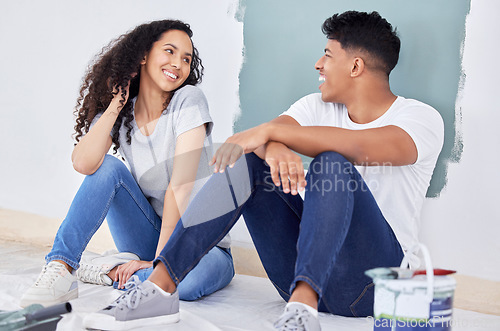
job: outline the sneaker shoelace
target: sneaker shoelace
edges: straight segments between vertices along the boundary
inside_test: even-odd
[[[126,293],[121,296],[115,301],[114,306],[118,309],[122,309],[126,307],[129,309],[135,309],[138,307],[142,297],[143,296],[147,297],[149,295],[147,290],[141,286],[141,282],[138,277],[134,275],[130,279],[125,285]]]
[[[65,268],[65,266],[61,264],[49,263],[43,267],[42,271],[36,281],[34,285],[35,287],[50,288],[55,281],[60,275],[60,271]]]
[[[285,312],[281,315],[279,320],[273,326],[281,331],[305,331],[305,325],[304,321],[306,321],[309,317],[309,312],[304,309],[302,310],[289,310]]]
[[[103,281],[102,277],[105,273],[105,271],[101,266],[89,264],[81,264],[80,267],[77,272],[79,277],[82,282],[92,283],[100,285],[108,285]]]

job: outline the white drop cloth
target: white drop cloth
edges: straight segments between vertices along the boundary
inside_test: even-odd
[[[187,302],[181,301],[181,322],[172,325],[155,328],[148,327],[142,330],[202,330],[206,331],[217,330],[231,331],[244,330],[273,330],[272,325],[282,312],[285,304],[268,279],[241,275],[236,275],[232,282],[225,288],[209,296],[193,302]],[[23,245],[2,242],[0,246],[0,310],[14,310],[19,309],[19,300],[22,294],[36,279],[44,262],[42,257],[45,253]],[[58,325],[58,330],[82,330],[82,318],[87,314],[95,311],[107,305],[122,292],[108,287],[86,284],[79,282],[79,298],[72,301],[73,312],[65,315]],[[500,330],[500,316],[487,315],[458,309],[454,309],[454,320],[458,323],[452,330],[457,331],[481,331]],[[324,313],[320,313],[320,320],[323,330],[348,331],[368,331],[373,329],[373,322],[364,318],[347,318]]]

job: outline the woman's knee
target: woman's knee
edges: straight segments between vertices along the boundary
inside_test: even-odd
[[[125,171],[128,173],[129,172],[127,168],[123,162],[117,158],[111,155],[106,155],[102,163],[98,169],[91,175],[86,177],[95,178],[101,180],[105,178],[115,178]]]
[[[187,278],[182,281],[178,286],[179,298],[184,301],[193,301],[198,299],[205,295],[205,294],[201,285],[199,282],[196,282],[191,279]]]
[[[230,271],[228,270],[226,274],[222,278],[218,279],[213,283],[206,283],[204,284],[202,280],[198,280],[191,278],[185,278],[178,286],[179,298],[184,301],[193,301],[205,296],[209,295],[227,286],[231,281],[234,275],[234,270]]]
[[[204,256],[200,262],[178,285],[179,296],[181,300],[190,301],[196,300],[204,296],[209,295],[223,288],[229,284],[234,276],[235,272],[231,255],[220,248],[214,247],[208,254]]]

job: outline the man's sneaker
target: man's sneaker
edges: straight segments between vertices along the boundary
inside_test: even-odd
[[[277,330],[284,331],[320,331],[321,329],[320,324],[318,318],[312,315],[302,304],[298,303],[291,303],[286,306],[284,313],[280,317],[280,319],[273,325]]]
[[[125,285],[128,291],[117,299],[107,307],[95,313],[86,316],[83,321],[83,326],[88,329],[111,330],[128,330],[147,326],[171,324],[179,321],[179,297],[177,289],[173,294],[162,291],[154,284],[147,280],[141,284],[137,276],[133,276]]]
[[[26,307],[32,304],[38,303],[44,306],[48,306],[68,301],[78,297],[78,289],[76,276],[69,272],[62,263],[56,261],[52,261],[43,267],[42,271],[34,284],[23,295],[20,302],[21,307]]]
[[[136,254],[125,252],[118,253],[115,251],[107,252],[101,255],[87,251],[83,253],[80,263],[80,267],[76,272],[77,279],[83,282],[100,285],[106,285],[110,286],[113,284],[113,280],[107,276],[107,273],[117,266],[133,260],[139,260],[139,258]]]

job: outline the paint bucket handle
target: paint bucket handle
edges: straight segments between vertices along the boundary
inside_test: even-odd
[[[429,252],[426,246],[420,243],[419,243],[405,253],[405,255],[401,263],[400,268],[409,268],[409,258],[412,254],[416,254],[420,248],[424,259],[426,269],[427,289],[427,295],[430,304],[433,300],[434,296],[434,273],[432,264]]]

